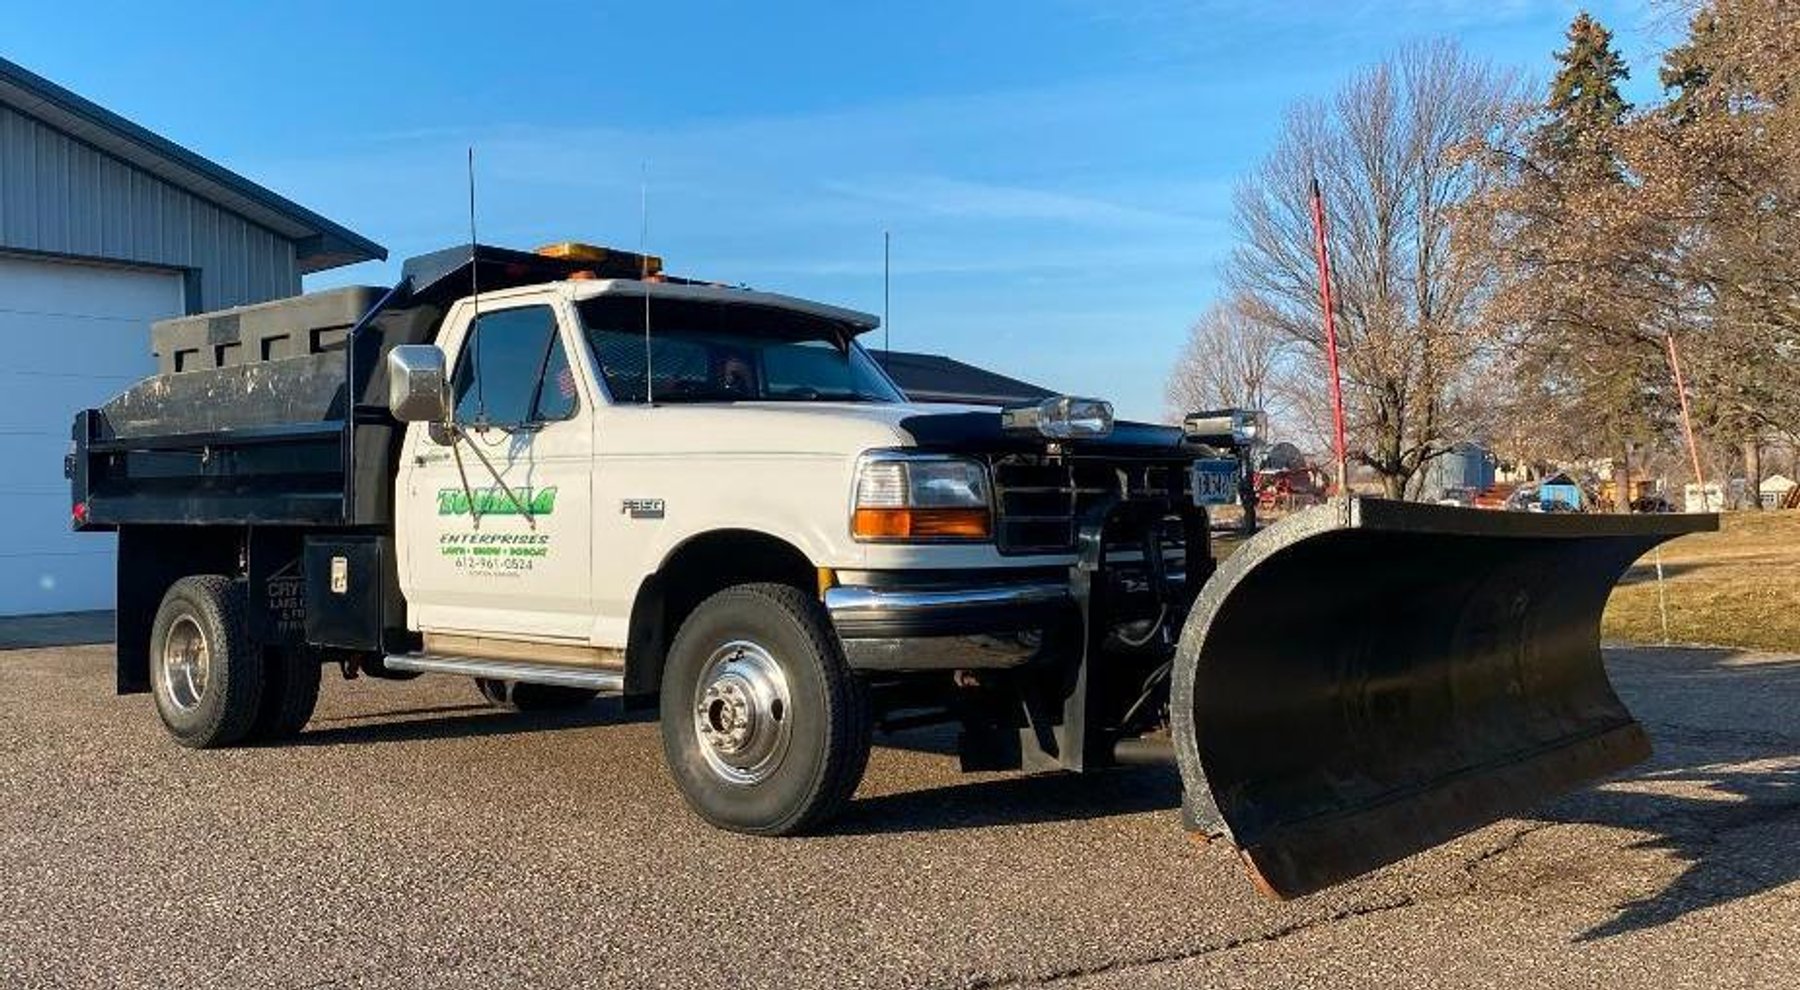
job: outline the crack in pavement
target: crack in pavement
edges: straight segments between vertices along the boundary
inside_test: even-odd
[[[1044,986],[1113,973],[1200,958],[1249,946],[1272,943],[1319,927],[1414,906],[1418,902],[1412,895],[1400,895],[1385,901],[1348,908],[1315,918],[1294,922],[1263,933],[1243,936],[1220,942],[1152,956],[1115,960],[1084,966],[1076,966],[1034,975],[980,977],[949,985],[968,990],[1001,990],[1012,987]]]
[[[1559,822],[1546,821],[1532,823],[1516,830],[1505,839],[1494,846],[1464,860],[1460,867],[1466,875],[1464,893],[1471,892],[1480,884],[1475,872],[1483,864],[1518,848],[1528,836],[1564,824]]]

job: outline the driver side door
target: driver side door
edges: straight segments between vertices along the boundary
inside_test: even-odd
[[[582,400],[580,382],[568,357],[571,343],[556,306],[544,301],[482,311],[455,350],[453,380],[454,417],[463,438],[453,443],[446,432],[415,423],[408,436],[400,508],[408,530],[408,597],[419,629],[427,631],[586,644],[592,621],[591,524],[592,406]]]

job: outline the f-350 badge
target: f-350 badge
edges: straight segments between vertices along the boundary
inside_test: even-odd
[[[662,519],[665,514],[665,504],[663,499],[624,499],[621,503],[621,514],[625,514],[634,519]]]

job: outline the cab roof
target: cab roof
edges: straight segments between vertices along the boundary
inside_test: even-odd
[[[739,287],[692,282],[666,281],[662,282],[631,279],[602,279],[570,282],[573,299],[579,300],[607,296],[648,296],[652,299],[663,299],[767,307],[797,312],[839,324],[853,334],[860,334],[878,327],[880,318],[867,313],[796,297]]]
[[[476,286],[484,293],[556,282],[567,283],[575,300],[611,295],[619,295],[778,308],[802,313],[839,324],[855,336],[877,327],[881,321],[871,314],[791,296],[662,274],[660,258],[610,249],[590,249],[585,256],[559,256],[470,243],[410,258],[403,265],[403,282],[411,301],[446,304],[469,295]]]

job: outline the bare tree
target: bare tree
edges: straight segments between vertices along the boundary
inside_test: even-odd
[[[1188,338],[1166,384],[1165,395],[1169,417],[1177,421],[1188,413],[1204,409],[1241,408],[1263,410],[1273,421],[1282,418],[1279,394],[1272,388],[1292,349],[1292,341],[1272,326],[1248,317],[1243,300],[1233,299],[1210,307],[1189,330]]]
[[[1237,191],[1235,220],[1242,241],[1228,268],[1228,280],[1252,318],[1300,345],[1300,360],[1316,369],[1323,363],[1323,319],[1317,293],[1309,194],[1315,175],[1325,190],[1331,231],[1350,454],[1380,475],[1387,495],[1400,498],[1425,463],[1464,437],[1470,398],[1464,381],[1487,339],[1479,305],[1489,287],[1490,267],[1453,237],[1455,210],[1486,183],[1488,174],[1466,151],[1505,121],[1516,89],[1513,79],[1467,57],[1452,42],[1412,46],[1352,79],[1330,102],[1301,104],[1289,113],[1276,149]]]

